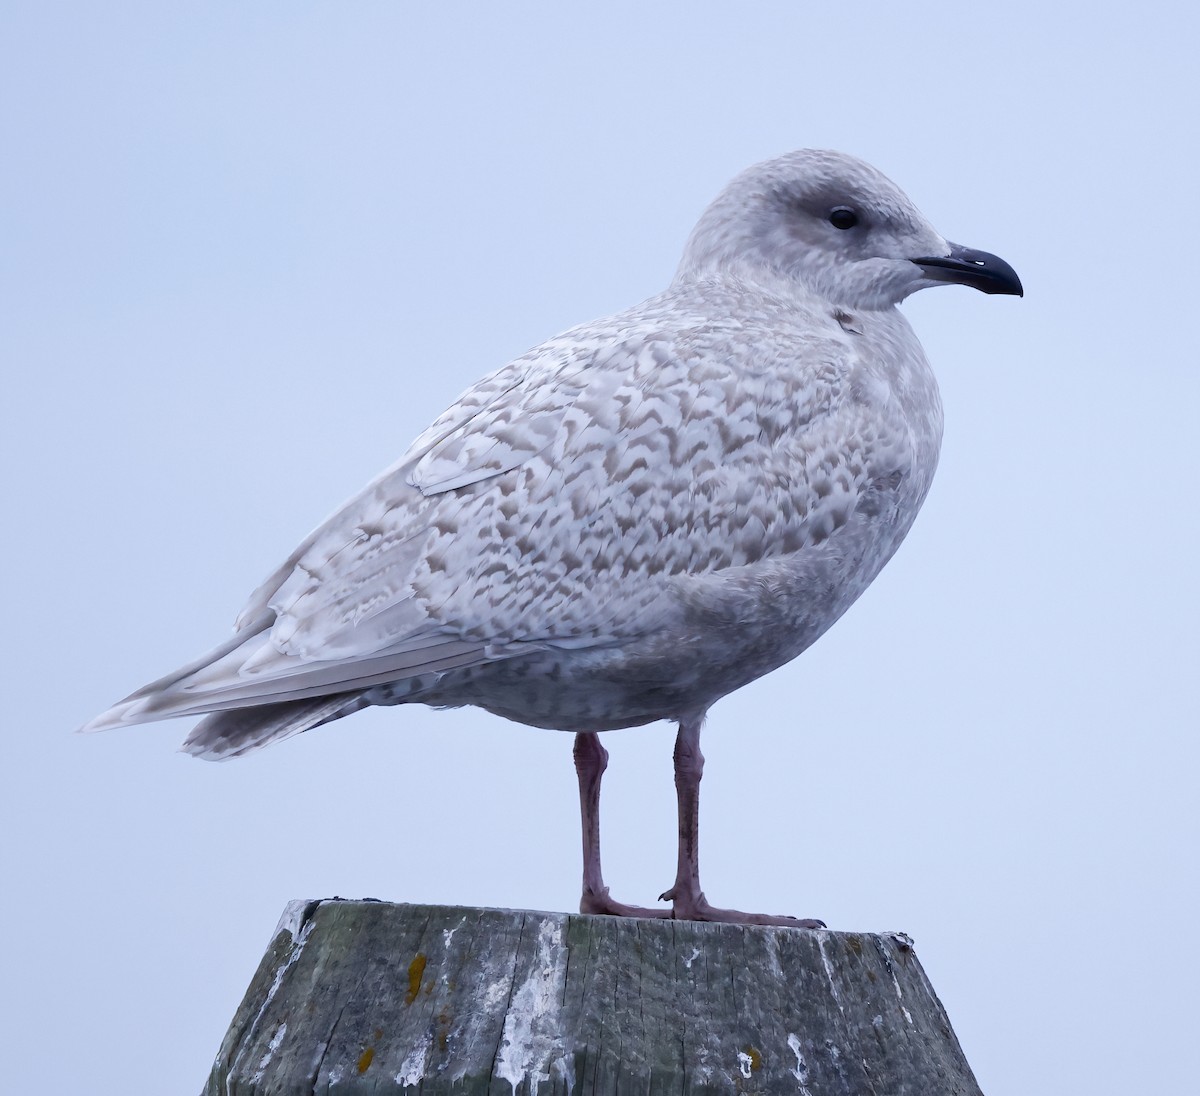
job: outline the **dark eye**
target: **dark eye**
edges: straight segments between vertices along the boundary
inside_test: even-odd
[[[852,209],[848,207],[836,207],[829,213],[829,221],[836,228],[844,230],[852,228],[858,224],[859,219],[857,213]]]

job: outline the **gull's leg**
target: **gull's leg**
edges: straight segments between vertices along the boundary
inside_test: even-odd
[[[703,715],[681,719],[674,753],[675,779],[678,801],[679,839],[677,875],[674,886],[659,898],[672,903],[675,919],[787,926],[805,928],[823,928],[825,923],[817,920],[746,913],[736,910],[715,908],[709,904],[700,887],[698,860],[699,787],[703,772],[704,759],[699,744]]]
[[[580,913],[648,917],[671,917],[671,910],[645,908],[625,905],[612,899],[602,877],[599,834],[599,802],[601,779],[607,766],[608,752],[601,744],[597,733],[583,732],[576,735],[574,747],[574,759],[579,781],[582,829],[583,863],[583,887],[580,905]]]

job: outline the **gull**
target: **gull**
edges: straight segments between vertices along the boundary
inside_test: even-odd
[[[635,307],[553,337],[470,387],[396,462],[308,537],[252,595],[227,643],[114,705],[84,731],[203,714],[182,748],[203,759],[224,760],[374,705],[476,706],[524,725],[573,732],[582,824],[584,913],[820,927],[818,920],[748,913],[711,906],[700,887],[698,829],[702,723],[713,702],[800,655],[845,612],[897,550],[931,487],[942,433],[942,408],[934,375],[897,303],[921,288],[959,283],[993,295],[1024,292],[1013,268],[994,255],[948,242],[886,176],[856,158],[833,151],[801,150],[755,165],[736,177],[700,216],[669,287]],[[598,734],[661,720],[678,724],[674,761],[679,823],[677,876],[656,907],[629,906],[612,898],[601,872],[599,798],[608,756]]]

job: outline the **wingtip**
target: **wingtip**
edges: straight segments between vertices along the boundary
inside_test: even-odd
[[[130,726],[139,723],[167,717],[155,715],[148,716],[144,714],[147,708],[146,698],[139,693],[126,698],[109,708],[78,728],[76,733],[87,734]]]
[[[104,712],[75,729],[75,734],[90,734],[117,728],[124,725],[124,721],[117,713],[123,706],[119,705]]]

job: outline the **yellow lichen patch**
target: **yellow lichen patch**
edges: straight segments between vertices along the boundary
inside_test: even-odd
[[[762,1057],[760,1052],[754,1047],[749,1045],[744,1048],[744,1052],[749,1059],[749,1064],[751,1072],[759,1070],[762,1065]]]
[[[373,1047],[368,1046],[363,1052],[360,1057],[357,1064],[357,1070],[359,1074],[364,1074],[371,1064],[375,1053]]]
[[[420,991],[427,960],[423,953],[418,953],[410,964],[408,970],[408,990],[405,1000],[406,1005],[412,1005]]]
[[[846,947],[856,955],[861,955],[863,948],[862,938],[858,934],[850,933],[845,936]]]

